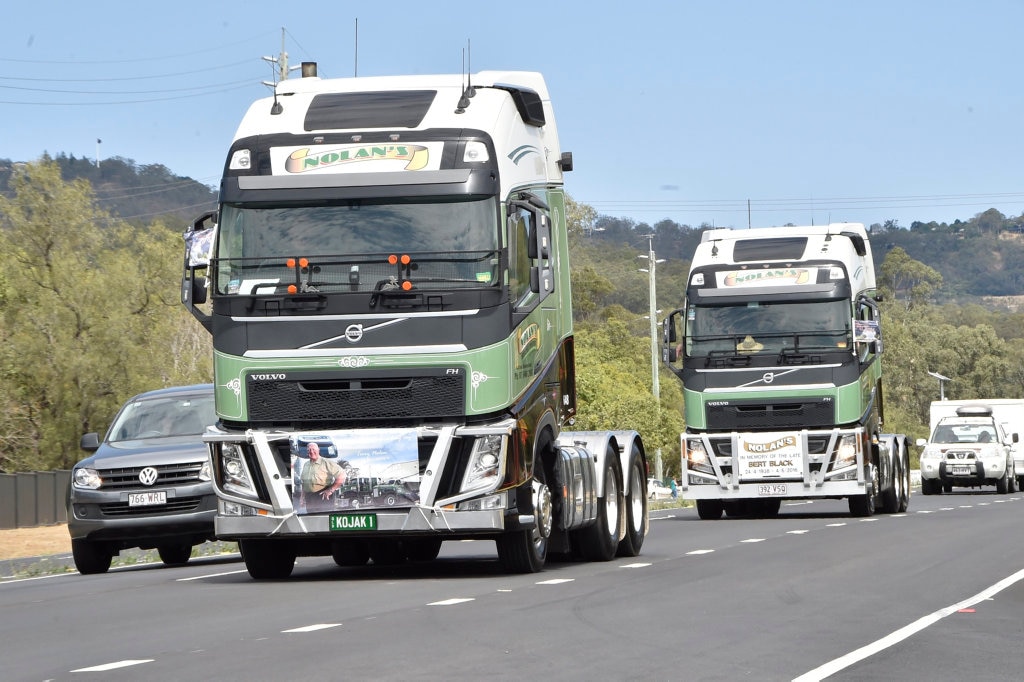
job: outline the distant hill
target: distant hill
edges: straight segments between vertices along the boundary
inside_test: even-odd
[[[956,220],[951,223],[913,222],[907,230],[890,221],[871,226],[873,254],[877,267],[892,248],[900,247],[912,258],[942,273],[943,283],[938,302],[977,302],[991,308],[1010,302],[1018,309],[1020,299],[1010,298],[1024,296],[1024,216],[1008,217],[990,208],[967,221]],[[130,159],[115,157],[102,160],[98,168],[93,160],[62,154],[51,159],[60,165],[64,180],[83,178],[92,183],[99,206],[133,224],[144,225],[163,217],[170,225],[187,222],[206,210],[216,209],[217,190],[187,177],[177,176],[161,164],[139,165]],[[593,246],[600,244],[646,252],[647,235],[654,234],[653,246],[658,256],[686,265],[708,224],[694,227],[666,220],[650,225],[629,219],[601,215],[587,232],[586,242]],[[8,181],[17,163],[0,158],[0,192],[8,192]],[[575,260],[577,266],[602,259],[600,254],[588,254],[584,260]],[[604,270],[601,262],[594,262],[597,272]]]
[[[56,162],[60,166],[63,178],[67,181],[83,178],[92,184],[99,207],[133,224],[142,225],[162,217],[170,224],[187,222],[204,211],[217,208],[217,190],[189,178],[175,175],[161,164],[138,165],[131,159],[116,157],[103,159],[98,168],[93,160],[62,154],[56,157],[43,157]],[[8,181],[18,162],[0,158],[0,192],[9,193]]]

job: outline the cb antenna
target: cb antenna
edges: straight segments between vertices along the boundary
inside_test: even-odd
[[[463,50],[463,75],[465,79],[465,83],[463,91],[456,108],[455,113],[460,114],[465,112],[465,110],[470,104],[469,100],[476,95],[476,91],[471,82],[471,68],[470,64],[471,56],[471,47],[470,40],[467,38],[467,46]]]

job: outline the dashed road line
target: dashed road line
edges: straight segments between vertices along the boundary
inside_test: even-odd
[[[130,659],[100,665],[72,670],[70,672],[74,673],[79,672],[103,672],[152,662],[156,659]]]

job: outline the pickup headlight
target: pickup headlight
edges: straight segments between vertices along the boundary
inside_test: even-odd
[[[941,459],[942,455],[941,449],[937,446],[931,445],[927,445],[923,451],[920,456],[920,459]]]
[[[73,476],[75,488],[92,489],[99,489],[102,484],[102,479],[96,470],[88,468],[80,468],[75,470]]]

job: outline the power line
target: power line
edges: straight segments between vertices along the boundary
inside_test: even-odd
[[[162,74],[135,76],[92,78],[44,78],[9,76],[0,76],[0,80],[39,82],[107,82],[158,79],[206,73],[212,71],[225,69],[252,63],[253,58],[240,61],[196,70]]]

